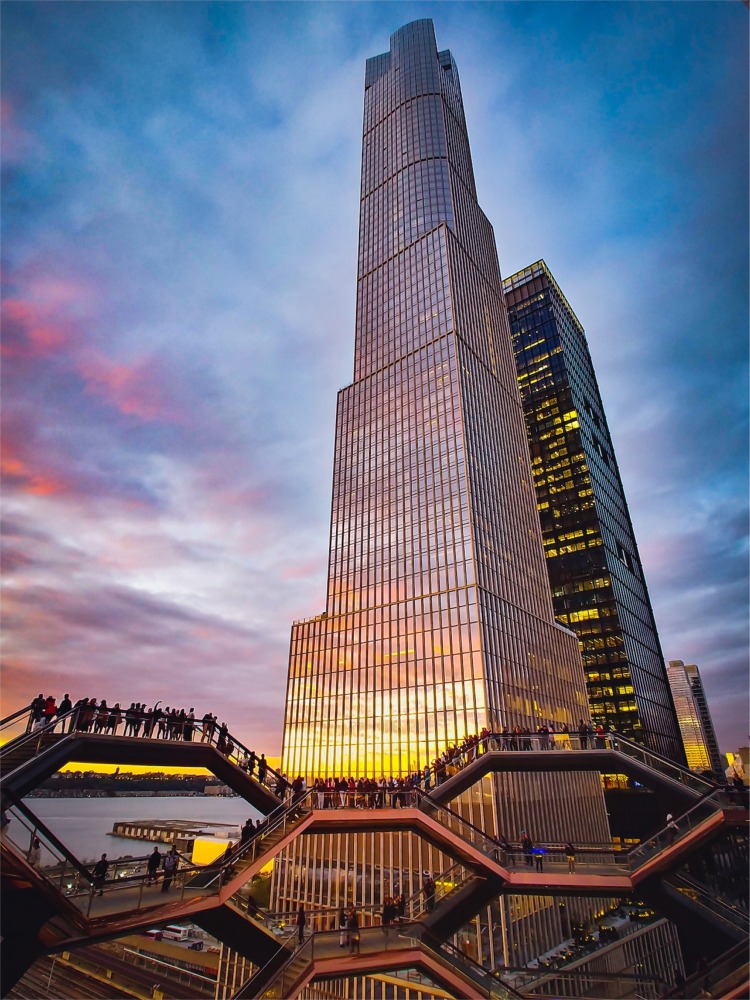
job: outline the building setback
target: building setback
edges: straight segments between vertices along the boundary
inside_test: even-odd
[[[722,761],[698,666],[694,664],[686,665],[682,660],[669,660],[667,674],[677,712],[678,721],[688,766],[692,769],[698,771],[711,770],[719,779],[724,775],[726,766]]]
[[[543,260],[503,281],[512,333],[518,380],[523,402],[538,510],[556,619],[574,631],[579,638],[593,722],[613,729],[684,765],[679,728],[633,529],[584,330]]]

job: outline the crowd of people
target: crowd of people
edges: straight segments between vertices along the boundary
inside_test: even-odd
[[[495,732],[485,728],[478,734],[469,735],[462,742],[452,744],[430,763],[404,777],[357,778],[343,777],[315,778],[311,786],[302,774],[292,781],[282,774],[277,776],[274,791],[280,798],[295,800],[305,796],[312,789],[312,807],[323,809],[356,808],[360,809],[395,808],[406,808],[413,805],[419,793],[428,793],[489,749],[512,750],[553,749],[555,732],[551,725],[543,724],[534,735],[529,728],[516,727]],[[595,729],[581,720],[578,733],[582,749],[604,746],[606,732],[602,726]],[[570,736],[569,727],[563,725],[559,731],[562,736]]]
[[[291,779],[270,769],[265,757],[236,746],[229,734],[226,723],[219,724],[216,716],[208,712],[198,719],[193,708],[161,708],[158,702],[152,707],[134,702],[124,709],[119,702],[109,705],[105,699],[81,698],[74,705],[67,692],[58,704],[53,696],[38,695],[32,702],[27,729],[33,730],[45,727],[53,732],[58,719],[62,731],[77,732],[173,740],[210,742],[228,757],[234,755],[243,770],[262,784],[269,786],[282,801],[296,800],[312,789],[313,806],[323,809],[344,808],[406,808],[412,806],[419,793],[428,793],[488,749],[509,750],[555,749],[557,733],[560,745],[565,745],[571,734],[566,724],[556,732],[551,722],[540,725],[535,733],[520,726],[494,731],[487,728],[450,745],[429,764],[405,776],[372,778],[337,777],[316,778],[310,786],[304,776]],[[601,725],[595,729],[581,719],[577,733],[582,748],[604,746],[606,732]]]
[[[216,716],[208,712],[198,719],[193,708],[160,707],[158,702],[152,707],[147,707],[146,703],[131,703],[126,709],[118,702],[108,705],[106,699],[82,698],[73,703],[66,692],[58,704],[54,696],[45,697],[40,693],[31,703],[27,731],[33,731],[43,728],[53,732],[59,723],[61,732],[76,732],[189,741],[215,742],[221,751],[229,755],[235,750],[225,723],[219,724]]]

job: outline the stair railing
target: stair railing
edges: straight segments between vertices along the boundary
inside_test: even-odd
[[[90,872],[22,801],[17,801],[7,807],[8,818],[17,822],[18,827],[14,828],[12,823],[4,828],[3,837],[12,843],[18,852],[37,872],[41,878],[80,910],[86,908],[92,886]],[[54,865],[44,864],[41,859],[36,863],[29,859],[34,839],[39,839],[41,845],[54,859]],[[83,907],[79,899],[83,898]]]
[[[218,887],[230,881],[239,870],[240,865],[243,869],[253,863],[269,849],[269,839],[273,834],[286,832],[294,822],[312,809],[313,790],[309,788],[304,795],[295,800],[282,803],[267,816],[262,825],[251,839],[245,844],[238,844],[228,857],[223,856],[214,863],[215,871],[211,879],[206,885],[214,885]]]
[[[437,788],[455,774],[487,752],[514,752],[576,750],[584,751],[609,749],[638,761],[699,794],[709,795],[717,788],[716,783],[639,744],[624,737],[613,730],[602,736],[593,733],[584,737],[577,733],[552,733],[548,735],[538,734],[494,733],[487,735],[465,750],[459,752],[450,759],[437,766],[433,763],[429,768],[431,790]],[[418,787],[426,792],[422,770]]]
[[[264,778],[261,782],[259,768],[260,756],[250,749],[230,732],[226,730],[223,750],[220,745],[221,737],[221,727],[213,723],[204,741],[216,748],[224,756],[256,781],[272,790],[279,788],[283,797],[283,791],[292,784],[289,779],[266,762]],[[226,747],[231,744],[231,749],[228,753]]]
[[[30,715],[32,705],[30,704],[0,720],[0,732],[23,715]]]
[[[717,788],[716,782],[688,769],[642,745],[626,738],[615,732],[609,732],[606,738],[606,747],[644,764],[651,769],[661,773],[695,792],[707,796],[713,794]]]
[[[18,767],[22,766],[30,759],[39,755],[53,745],[45,737],[54,734],[55,726],[67,719],[71,719],[76,713],[77,709],[73,709],[61,716],[55,718],[45,725],[19,736],[0,747],[0,765],[11,758],[12,754],[20,748],[33,747],[32,751]],[[2,775],[3,781],[18,768],[12,770]]]
[[[421,941],[433,951],[481,988],[488,997],[500,1000],[514,1000],[521,997],[519,993],[496,977],[492,972],[474,960],[450,942],[441,940],[425,928],[420,935]]]
[[[144,890],[151,885],[155,887],[164,884],[164,873],[161,869],[153,880],[146,870],[136,870],[148,862],[148,856],[110,860],[106,877],[99,886],[93,872],[94,864],[83,864],[31,810],[22,800],[17,800],[7,809],[10,817],[17,820],[25,832],[24,840],[28,838],[28,846],[18,842],[20,833],[6,827],[5,834],[27,860],[34,837],[38,837],[42,845],[53,857],[56,863],[52,866],[39,865],[35,868],[44,879],[89,918],[112,914],[110,902],[117,893],[123,904],[123,910],[138,911],[146,905],[151,907],[175,900],[178,889],[180,899],[185,900],[191,877],[202,868],[186,862],[185,856],[177,854],[181,862],[172,878],[169,897],[153,899],[151,894],[144,894]],[[211,894],[206,887],[201,887],[201,894]]]
[[[746,934],[750,931],[750,920],[748,912],[721,896],[704,884],[682,872],[675,872],[670,875],[664,884],[692,899],[713,912],[719,917],[735,926]]]
[[[564,844],[535,843],[531,854],[524,853],[518,845],[511,845],[491,837],[449,807],[436,803],[430,795],[419,792],[419,809],[435,818],[444,826],[505,868],[513,869],[525,864],[535,864],[535,859],[541,855],[542,864],[567,869],[567,858]],[[616,858],[611,843],[576,845],[575,871],[580,872],[587,870],[600,871],[606,867],[609,873],[628,871],[627,861]]]
[[[272,791],[277,788],[284,790],[291,782],[270,765],[266,764],[264,780],[260,781],[259,763],[260,757],[251,750],[231,733],[227,732],[224,744],[220,742],[221,728],[214,723],[210,728],[205,741],[256,781],[266,786]],[[117,734],[109,732],[93,733],[75,728],[81,708],[75,706],[66,713],[56,716],[50,721],[17,737],[0,747],[0,761],[9,752],[37,742],[33,757],[46,748],[44,737],[52,733],[62,724],[59,735],[76,732],[92,735],[112,736]],[[4,726],[8,726],[32,709],[29,705],[0,721],[0,733]],[[129,739],[158,738],[153,732],[150,737],[138,736],[119,737]],[[196,732],[202,732],[200,719],[194,722]],[[66,733],[64,724],[66,720],[71,720]],[[249,761],[253,761],[252,771]],[[231,745],[231,750],[225,749]]]
[[[634,873],[656,856],[681,841],[708,818],[718,812],[722,812],[722,793],[716,790],[714,794],[699,801],[684,813],[678,816],[670,823],[627,853],[626,858],[630,872]]]
[[[446,899],[457,892],[478,874],[460,862],[456,862],[444,871],[433,877],[435,884],[435,893],[431,900],[424,888],[414,893],[405,901],[405,915],[409,920],[416,921],[431,913]]]

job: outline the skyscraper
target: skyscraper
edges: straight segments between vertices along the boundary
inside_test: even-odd
[[[338,396],[327,600],[323,613],[292,628],[282,767],[290,776],[372,776],[404,774],[431,761],[448,745],[482,729],[518,725],[535,731],[542,722],[575,727],[589,713],[576,635],[555,621],[543,552],[523,416],[492,228],[478,205],[457,69],[449,51],[438,52],[431,20],[410,23],[391,36],[390,51],[366,61],[354,379]],[[540,839],[568,836],[580,842],[606,842],[608,829],[598,778],[590,773],[559,777],[531,774],[487,778],[466,806],[489,833],[502,829],[515,838],[528,828]],[[547,932],[552,943],[561,939],[550,902],[515,907],[527,919],[528,939],[512,957],[536,953]],[[280,898],[288,900],[305,864],[300,846],[276,879]],[[324,878],[310,887],[309,901],[335,905],[337,887]],[[344,863],[340,846],[305,847],[334,868]],[[348,863],[363,864],[364,852],[348,851]],[[394,858],[393,848],[380,845],[376,852]],[[512,901],[505,899],[505,919],[511,920]]]
[[[688,766],[696,771],[711,770],[717,777],[724,774],[726,765],[722,763],[721,756],[698,667],[694,664],[686,665],[682,660],[669,660],[667,674],[677,713],[679,726]]]
[[[537,503],[556,618],[577,634],[581,648],[593,721],[647,744],[662,754],[684,764],[679,730],[648,592],[619,471],[584,330],[543,260],[504,280],[504,285],[528,436]]]

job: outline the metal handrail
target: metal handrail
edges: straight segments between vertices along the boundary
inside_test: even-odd
[[[260,757],[234,736],[231,732],[227,731],[227,738],[233,745],[233,752],[229,754],[222,754],[230,761],[232,757],[236,758],[237,766],[257,782],[271,788],[272,783],[267,778],[261,783],[256,773]],[[282,783],[284,788],[292,784],[289,779],[266,762],[266,776],[271,775],[275,779],[274,783],[277,787]],[[214,723],[206,742],[218,749],[220,728]],[[254,769],[252,775],[241,766],[245,758],[255,759]]]
[[[434,909],[445,899],[467,884],[477,874],[462,862],[456,862],[447,869],[434,877],[436,888],[434,896]],[[409,919],[416,920],[429,909],[425,889],[421,888],[412,894],[405,902],[405,914],[409,913]],[[450,888],[445,888],[445,882],[450,882]],[[459,878],[453,879],[457,873]]]
[[[750,917],[747,912],[713,891],[707,886],[682,872],[676,872],[670,875],[667,884],[686,895],[692,893],[699,897],[698,902],[714,912],[719,916],[746,932],[750,926]]]
[[[458,967],[465,975],[479,985],[486,989],[490,997],[502,1000],[512,1000],[512,998],[521,998],[522,995],[507,984],[496,978],[491,971],[472,959],[450,942],[442,940],[425,928],[420,935],[421,940],[437,954],[450,962],[454,967]]]
[[[31,702],[30,704],[20,709],[8,716],[0,720],[0,731],[11,722],[25,714],[30,713],[32,706]]]
[[[361,942],[369,938],[385,936],[384,950],[392,951],[421,946],[451,964],[484,990],[488,997],[500,1000],[511,1000],[521,996],[506,984],[499,981],[487,970],[473,962],[457,950],[451,951],[451,946],[446,950],[431,946],[425,939],[431,937],[437,940],[420,922],[402,923],[398,934],[392,937],[387,935],[382,927],[357,927]],[[337,930],[315,932],[293,951],[287,960],[264,985],[266,991],[276,983],[282,991],[292,983],[285,983],[284,978],[299,959],[307,954],[307,963],[315,960],[316,945],[336,939],[341,932]],[[248,984],[236,996],[242,996]]]
[[[697,789],[702,788],[706,794],[712,794],[719,786],[716,782],[700,774],[680,765],[655,751],[625,737],[614,731],[607,734],[607,738],[613,750],[634,758],[640,754],[644,759],[644,763],[653,770],[665,772],[676,772],[680,783],[693,786]]]
[[[713,795],[703,798],[692,806],[685,812],[674,818],[674,826],[668,825],[629,851],[626,856],[631,873],[635,872],[665,848],[678,842],[698,825],[714,814],[723,811],[720,799],[721,791],[715,791]]]
[[[81,710],[80,706],[75,706],[66,713],[56,716],[46,724],[21,735],[0,747],[0,760],[10,752],[38,740],[37,755],[42,748],[44,735],[53,733],[58,725],[69,719],[71,724],[67,733],[62,730],[58,734],[68,736],[78,732],[86,735],[88,731],[79,730],[74,726]],[[227,730],[227,741],[231,743],[233,748],[229,754],[219,750],[227,759],[254,780],[270,789],[272,786],[285,788],[291,784],[286,777],[268,764],[265,769],[265,780],[261,782],[256,771],[249,773],[242,765],[246,758],[254,759],[256,768],[261,758]],[[212,723],[211,728],[204,742],[218,750],[221,728],[216,723]],[[147,737],[142,736],[134,737],[105,732],[90,735],[117,736],[121,739],[159,739],[152,733]],[[8,717],[4,722],[8,722],[30,711],[30,705]],[[195,720],[194,726],[201,727],[201,720]]]
[[[23,734],[0,747],[0,761],[14,751],[21,747],[38,739],[37,754],[41,748],[44,734],[53,734],[56,726],[65,720],[70,718],[78,711],[75,707],[68,712],[61,716],[56,717],[48,723],[41,727]],[[71,732],[65,733],[61,732],[59,735],[69,736]],[[8,777],[5,774],[3,778]]]
[[[11,813],[29,833],[32,838],[38,835],[58,863],[50,870],[40,866],[36,868],[41,876],[66,898],[62,890],[63,881],[66,875],[76,878],[76,897],[81,880],[85,883],[85,894],[88,898],[87,916],[91,915],[95,890],[94,864],[84,864],[46,827],[22,801],[15,801],[10,808]],[[102,894],[111,897],[112,893],[131,889],[139,885],[141,889],[137,905],[133,909],[140,910],[143,897],[143,886],[150,877],[148,871],[117,877],[117,867],[131,867],[148,861],[148,856],[141,857],[109,860],[108,879],[99,887]],[[172,878],[175,885],[181,882],[184,896],[186,879],[203,869],[188,862],[184,855],[178,852],[178,858],[183,866],[177,868]],[[20,844],[16,846],[26,856],[26,852]]]
[[[13,798],[10,812],[15,814],[24,827],[31,832],[32,837],[40,833],[44,839],[50,846],[50,853],[57,853],[81,875],[85,878],[89,879],[89,873],[86,867],[66,846],[33,812],[23,801]]]
[[[206,883],[207,887],[218,880],[220,885],[231,878],[231,871],[240,862],[250,863],[264,853],[259,847],[270,834],[277,831],[287,820],[300,818],[299,813],[305,813],[309,811],[304,805],[312,800],[313,789],[308,789],[303,796],[289,802],[282,803],[268,815],[263,823],[252,838],[244,845],[240,843],[226,860],[222,858],[216,868],[213,878]]]
[[[484,845],[486,853],[494,854],[500,847],[498,841],[488,835],[462,816],[447,806],[436,803],[428,794],[416,789],[419,802],[419,810],[429,815],[431,812],[440,813],[447,817],[462,828],[468,830],[470,835],[462,834],[464,839],[472,841],[477,839]]]
[[[487,752],[499,752],[556,751],[560,749],[576,749],[581,751],[608,749],[634,759],[639,758],[649,767],[696,791],[710,794],[716,789],[717,784],[638,743],[627,739],[613,730],[602,736],[593,733],[583,737],[577,733],[552,733],[545,735],[534,733],[521,734],[509,733],[490,733],[437,767],[433,765],[429,767],[431,790],[438,787],[452,776],[444,773],[449,768],[460,770]]]
[[[296,938],[298,933],[296,929],[281,942],[278,949],[274,954],[264,965],[257,969],[252,975],[234,995],[235,1000],[244,996],[247,989],[255,982],[262,982],[268,969],[279,957],[283,951],[288,951],[289,944]],[[289,964],[285,962],[278,971],[277,975]],[[294,956],[295,952],[293,948],[289,959]]]

